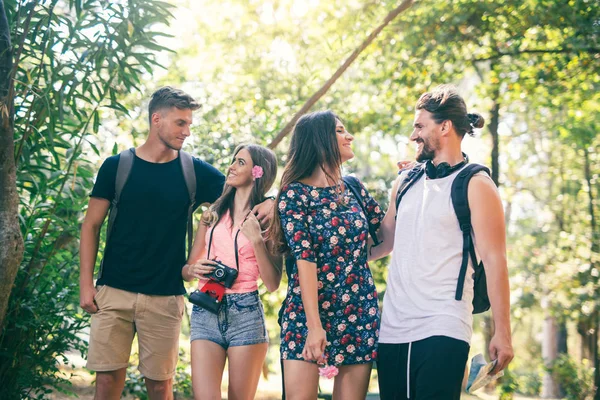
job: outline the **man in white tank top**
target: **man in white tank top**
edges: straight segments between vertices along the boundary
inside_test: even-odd
[[[407,176],[407,172],[401,173],[393,186],[389,207],[378,234],[383,241],[381,245],[371,248],[369,259],[378,259],[394,251],[389,269],[380,330],[378,368],[380,395],[382,399],[459,399],[472,332],[473,291],[472,266],[470,260],[461,301],[455,299],[463,249],[463,237],[451,199],[452,182],[468,161],[461,151],[461,142],[466,133],[473,134],[473,129],[483,127],[484,121],[480,114],[467,113],[465,102],[452,86],[443,85],[421,96],[417,103],[413,131],[409,138],[417,144],[417,162],[425,162],[425,173],[406,191],[396,211],[396,196],[401,183]],[[471,213],[472,235],[478,257],[484,262],[487,279],[487,285],[495,326],[495,332],[489,347],[491,357],[498,360],[495,373],[505,368],[513,357],[511,340],[509,290],[505,240],[505,231],[503,207],[495,184],[486,173],[479,173],[472,178],[468,187],[468,201]]]

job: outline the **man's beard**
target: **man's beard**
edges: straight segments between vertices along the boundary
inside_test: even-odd
[[[428,160],[433,160],[435,157],[435,148],[431,147],[429,141],[425,140],[422,139],[422,141],[423,145],[421,149],[416,155],[416,160],[419,162],[424,162]]]

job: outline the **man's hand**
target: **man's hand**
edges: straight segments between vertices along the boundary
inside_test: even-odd
[[[413,166],[414,168],[415,162],[413,161],[398,161],[397,164],[399,171],[401,171],[407,169],[412,169]]]
[[[252,213],[255,215],[263,229],[266,229],[271,221],[273,212],[273,208],[275,203],[275,201],[271,199],[268,199],[263,202],[257,205],[253,208]]]
[[[96,304],[94,299],[97,293],[97,289],[93,286],[80,286],[80,307],[85,311],[91,314],[98,312],[98,308]]]
[[[99,236],[101,227],[110,207],[110,201],[100,198],[91,197],[89,201],[87,212],[81,228],[80,249],[80,277],[79,281],[80,293],[80,305],[83,310],[89,313],[95,313],[99,311],[94,299],[97,293],[93,280],[94,267],[98,250]]]
[[[506,368],[514,356],[510,335],[496,333],[491,340],[489,347],[489,352],[491,360],[498,359],[497,363],[495,367],[489,374],[494,375],[498,373],[505,368]]]

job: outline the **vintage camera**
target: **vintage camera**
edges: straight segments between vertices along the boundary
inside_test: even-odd
[[[217,260],[215,260],[216,265],[214,270],[208,275],[206,275],[207,278],[220,283],[227,288],[231,288],[234,282],[238,275],[238,270],[231,268]]]
[[[206,276],[209,280],[202,288],[191,293],[188,298],[190,302],[211,312],[217,314],[225,292],[225,288],[231,288],[238,275],[238,271],[216,260],[214,260],[217,264],[212,272]]]

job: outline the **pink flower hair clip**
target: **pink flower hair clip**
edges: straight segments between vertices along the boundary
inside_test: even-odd
[[[262,177],[264,172],[262,167],[257,165],[252,168],[252,175],[254,179],[258,179]]]
[[[339,370],[336,366],[330,365],[329,366],[321,367],[319,369],[319,375],[326,378],[327,379],[331,379],[338,375],[339,371]]]

